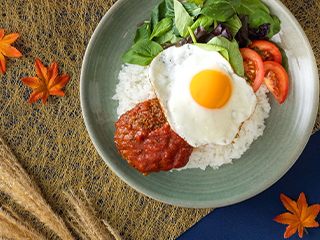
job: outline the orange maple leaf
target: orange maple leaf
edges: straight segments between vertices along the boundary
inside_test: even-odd
[[[42,98],[44,105],[50,95],[54,95],[63,96],[66,94],[61,90],[69,80],[69,75],[62,75],[58,76],[58,70],[57,63],[54,61],[49,69],[48,69],[41,63],[39,59],[36,59],[35,62],[36,72],[39,77],[29,77],[21,79],[23,83],[34,89],[35,89],[27,102],[32,103]]]
[[[22,55],[18,50],[10,45],[11,44],[19,37],[19,33],[15,33],[4,36],[4,29],[1,29],[0,32],[0,72],[3,74],[5,74],[6,68],[6,61],[4,56],[9,57],[21,57]]]
[[[314,227],[318,227],[319,223],[315,221],[315,217],[316,218],[320,210],[320,204],[315,204],[308,207],[306,200],[305,194],[302,192],[299,197],[298,201],[296,202],[292,200],[286,196],[281,193],[280,198],[287,210],[292,213],[285,213],[278,216],[273,219],[280,223],[286,224],[290,225],[285,229],[284,238],[287,238],[294,234],[298,229],[299,237],[302,238],[303,236],[303,231],[307,232],[306,228]]]

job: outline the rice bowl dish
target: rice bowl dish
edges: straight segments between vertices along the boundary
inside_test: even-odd
[[[243,123],[237,137],[231,144],[225,145],[208,144],[194,149],[186,166],[175,170],[179,170],[191,168],[198,168],[205,170],[207,166],[217,169],[224,164],[232,163],[232,159],[239,159],[243,153],[249,149],[252,142],[262,135],[265,128],[265,119],[268,118],[271,109],[267,93],[269,92],[266,86],[263,84],[256,93],[258,103],[254,112],[249,119]],[[113,97],[113,99],[118,101],[117,113],[118,117],[139,103],[156,97],[152,86],[149,80],[149,66],[144,67],[130,64],[124,64],[118,76],[119,82],[116,87],[116,93]]]
[[[269,93],[269,102],[272,108],[265,123],[266,127],[262,136],[252,143],[250,149],[242,155],[241,159],[235,161],[231,164],[226,164],[217,171],[208,166],[205,171],[198,168],[188,169],[181,171],[161,172],[144,176],[133,168],[120,156],[114,143],[114,123],[118,120],[117,108],[119,103],[111,98],[115,95],[116,86],[119,82],[118,77],[123,61],[119,56],[123,55],[125,51],[131,47],[137,22],[150,17],[150,12],[159,1],[139,1],[119,0],[107,13],[96,29],[87,48],[82,67],[80,88],[81,106],[86,127],[93,143],[99,154],[109,169],[127,184],[139,192],[151,198],[161,202],[181,207],[200,208],[208,208],[219,207],[237,203],[254,196],[268,188],[286,173],[297,159],[303,150],[310,136],[316,117],[319,101],[319,82],[317,66],[310,44],[303,30],[292,14],[280,1],[274,0],[266,2],[272,13],[280,17],[282,25],[278,43],[281,39],[281,45],[288,55],[290,72],[291,81],[288,98],[284,103],[285,107],[280,107],[277,101]],[[115,44],[120,40],[122,44]]]

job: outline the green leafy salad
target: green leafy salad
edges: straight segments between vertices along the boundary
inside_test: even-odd
[[[136,31],[133,47],[123,55],[123,60],[127,63],[145,66],[149,65],[155,56],[165,49],[171,46],[181,46],[185,44],[194,44],[208,51],[217,51],[228,60],[236,73],[240,76],[245,76],[244,64],[239,48],[247,47],[255,40],[269,40],[272,36],[280,31],[280,21],[276,16],[272,16],[268,8],[259,0],[189,0],[185,1],[171,0],[162,0],[152,11],[150,20],[139,25]]]

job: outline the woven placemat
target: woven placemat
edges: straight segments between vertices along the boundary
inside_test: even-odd
[[[80,106],[79,89],[81,65],[85,50],[89,40],[95,28],[103,16],[116,0],[85,0],[81,1],[73,0],[1,0],[0,5],[0,29],[5,28],[5,34],[18,32],[20,36],[13,45],[22,52],[23,58],[7,58],[7,71],[5,75],[0,75],[0,134],[11,148],[23,166],[34,179],[42,191],[45,198],[52,207],[62,218],[66,218],[67,206],[63,190],[71,188],[77,192],[82,186],[86,191],[99,218],[108,220],[110,224],[120,232],[124,239],[174,239],[193,225],[213,209],[190,209],[172,206],[155,201],[137,192],[126,184],[113,173],[98,154],[90,139],[85,127]],[[58,63],[59,74],[70,74],[70,80],[64,88],[66,96],[62,97],[52,97],[44,106],[41,101],[31,104],[26,103],[32,90],[21,82],[21,78],[35,75],[35,69],[34,64],[35,58],[39,58],[48,68],[54,60]],[[305,31],[313,48],[319,70],[320,62],[320,4],[318,0],[305,1],[301,0],[281,0],[296,17]],[[11,198],[0,193],[0,203],[12,204]],[[35,222],[36,226],[50,236],[49,230]],[[320,129],[320,118],[319,114],[313,131]]]

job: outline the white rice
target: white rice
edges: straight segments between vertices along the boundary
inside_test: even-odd
[[[239,159],[243,153],[248,150],[252,142],[262,135],[265,128],[264,120],[269,116],[270,108],[267,95],[268,89],[263,83],[262,85],[256,93],[258,100],[257,106],[253,114],[248,120],[244,122],[240,130],[237,138],[231,144],[224,146],[209,144],[195,149],[190,157],[188,164],[183,168],[177,169],[195,168],[199,168],[203,170],[208,166],[217,169],[223,164],[232,163],[232,159]],[[119,74],[119,82],[116,88],[116,93],[112,99],[120,101],[117,110],[118,117],[127,111],[133,108],[138,103],[156,97],[148,78],[148,67],[143,67],[136,65],[124,64]]]

